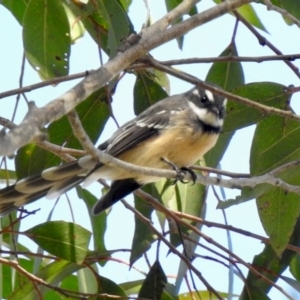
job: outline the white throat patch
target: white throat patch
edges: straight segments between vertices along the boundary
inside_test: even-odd
[[[221,127],[223,124],[223,119],[217,118],[219,117],[215,114],[211,112],[210,112],[205,108],[200,108],[197,106],[192,102],[188,101],[188,103],[190,107],[202,122],[208,125],[215,127]]]

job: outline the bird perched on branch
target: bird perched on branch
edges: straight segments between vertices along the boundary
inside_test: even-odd
[[[214,94],[210,91],[199,87],[195,87],[184,93],[168,97],[154,104],[132,120],[126,123],[121,127],[106,141],[100,145],[99,149],[119,159],[138,166],[165,169],[169,169],[171,164],[179,169],[185,170],[195,162],[215,145],[222,127],[225,114],[226,100],[221,96]],[[159,180],[161,178],[145,175],[135,175],[124,170],[104,165],[89,156],[85,156],[76,161],[67,163],[44,170],[41,174],[35,175],[19,180],[15,184],[0,190],[0,215],[4,215],[18,208],[45,196],[49,198],[55,198],[81,183],[100,179],[107,179],[112,181],[110,189],[94,206],[92,213],[97,215],[124,197],[145,184]]]

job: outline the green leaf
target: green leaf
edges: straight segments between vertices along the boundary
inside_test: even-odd
[[[296,254],[291,261],[290,265],[290,269],[289,269],[291,273],[298,281],[299,283],[300,281],[300,253],[296,253]]]
[[[166,92],[169,96],[170,90],[170,82],[168,77],[166,73],[159,70],[154,69],[150,71],[153,75],[153,78]]]
[[[257,28],[266,32],[268,32],[267,31],[260,19],[257,15],[254,9],[251,4],[247,4],[242,6],[237,9],[238,13],[240,13],[249,23]]]
[[[115,298],[125,298],[127,297],[126,294],[120,286],[111,280],[105,277],[95,274],[98,284],[98,294],[102,294],[113,295],[117,297]],[[107,299],[107,297],[101,297],[98,299]]]
[[[65,296],[60,293],[50,289],[45,295],[44,294],[43,300],[69,300],[68,298],[70,297]]]
[[[248,285],[248,294],[246,294],[246,293],[241,296],[240,296],[239,300],[251,300],[255,299],[264,300],[271,300],[267,295],[267,294],[263,292],[259,289],[257,287]]]
[[[40,173],[45,169],[59,164],[61,160],[59,157],[50,152],[45,150],[34,144],[28,144],[18,150],[15,158],[15,162],[17,178],[20,179],[32,175]]]
[[[275,283],[279,277],[286,269],[295,256],[296,252],[289,250],[285,250],[279,258],[270,245],[266,245],[264,249],[260,254],[255,256],[253,261],[251,264],[257,268],[262,274]],[[255,274],[249,271],[245,285],[243,290],[239,299],[247,300],[254,299],[270,299],[265,295],[271,290],[272,285]],[[300,232],[300,219],[298,219],[292,236],[289,241],[289,244],[296,246],[299,246]]]
[[[98,272],[96,264],[90,267],[92,268],[82,268],[83,269],[78,270],[77,274],[78,280],[78,287],[79,287],[78,291],[82,293],[88,293],[93,294],[97,293],[98,287],[98,283],[96,277],[95,279],[95,274],[99,273]],[[92,271],[91,269],[92,269],[94,270]]]
[[[300,9],[299,11],[300,5],[300,0],[280,0],[279,3],[281,7],[293,16],[299,20],[300,20]],[[283,15],[284,19],[288,21],[287,23],[289,24],[293,24],[289,18],[285,15]]]
[[[183,256],[187,257],[191,259],[191,258],[195,257],[195,252],[198,247],[200,238],[199,234],[193,231],[190,231],[187,239],[184,240],[184,249],[182,252]],[[176,288],[175,292],[176,296],[178,294],[183,281],[186,278],[189,268],[186,263],[182,260],[180,260],[178,271],[176,275],[175,288]],[[206,207],[205,204],[202,208],[201,213],[196,217],[199,217],[203,219],[205,219],[206,213]],[[197,229],[201,231],[203,225],[199,223],[195,223],[197,224],[193,224]],[[207,195],[208,188],[206,188],[206,193],[203,197],[204,201],[205,199],[206,201],[208,193]],[[182,225],[179,226],[182,227]]]
[[[164,205],[171,210],[178,211],[195,216],[199,216],[201,213],[205,199],[206,193],[206,186],[199,184],[191,184],[193,183],[184,184],[179,182],[174,186],[170,180],[160,180],[159,182],[155,183],[157,198],[161,200]],[[172,220],[168,220],[171,234],[170,236],[172,244],[175,246],[177,246],[183,242],[178,232],[178,228],[176,223]],[[159,216],[162,228],[165,221],[165,217],[160,215]],[[188,228],[180,227],[183,234],[188,234]]]
[[[245,83],[244,75],[242,65],[240,62],[217,62],[212,65],[209,71],[205,80],[206,82],[210,82],[218,85],[225,90],[230,91],[237,88]],[[220,55],[220,57],[233,56],[238,56],[238,52],[234,43],[231,43]]]
[[[181,2],[182,4],[182,0],[165,0],[165,2],[167,9],[168,12],[172,10],[177,7]],[[195,6],[193,6],[188,13],[190,16],[194,15],[198,13],[197,7]]]
[[[98,216],[96,217],[91,215],[90,213],[94,205],[98,200],[98,199],[87,190],[83,189],[79,186],[77,186],[77,191],[78,197],[84,201],[87,207],[89,212],[90,220],[92,227],[93,236],[94,242],[94,249],[99,252],[106,251],[104,236],[107,226],[107,216],[106,212],[104,212]],[[103,259],[100,263],[104,266],[105,262]]]
[[[205,185],[197,184],[186,184],[178,182],[175,187],[176,203],[178,210],[190,215],[191,215],[205,219],[206,210],[205,207],[205,202],[207,197],[207,193],[208,189]],[[170,219],[169,224],[171,233],[170,238],[172,244],[176,247],[182,244],[182,235],[188,236],[190,240],[184,240],[184,248],[183,255],[189,257],[193,257],[200,237],[197,233],[191,231],[180,224],[172,224],[175,228],[175,232],[173,234],[171,224],[175,222]],[[176,289],[175,295],[179,293],[178,292],[182,282],[186,275],[188,268],[186,264],[182,261],[180,261],[177,274],[175,283]],[[191,223],[195,226],[200,230],[203,224],[196,224],[193,222],[188,221],[186,222]]]
[[[2,235],[2,245],[9,249],[13,251],[28,252],[28,254],[23,254],[23,256],[27,259],[31,259],[30,250],[22,244],[17,241],[19,240],[16,240],[16,234],[14,233],[4,232]],[[1,224],[2,228],[8,227],[8,225],[11,229],[11,225],[13,221],[14,222],[17,223],[13,226],[12,230],[17,231],[19,231],[20,227],[20,222],[16,222],[17,218],[16,214],[15,212],[10,214],[12,218],[9,218],[9,216],[2,217],[1,220]]]
[[[300,125],[298,121],[278,116],[270,116],[258,124],[256,128],[252,145],[250,157],[250,170],[252,175],[258,175],[266,173],[279,166],[300,158],[300,141],[299,137],[300,131]]]
[[[257,83],[253,83],[247,84],[236,89],[232,91],[233,94],[244,97],[250,99],[255,102],[260,103],[272,107],[280,108],[281,109],[285,109],[290,99],[290,95],[286,92],[286,87],[280,84],[269,82],[261,82]],[[236,130],[256,123],[264,119],[265,115],[261,111],[246,105],[233,101],[228,101],[226,111],[227,116],[226,116],[223,129],[224,132],[228,132]]]
[[[135,215],[135,227],[134,234],[132,242],[130,260],[130,267],[148,250],[149,250],[152,244],[155,240],[154,234],[150,228]],[[152,205],[146,202],[146,201],[135,195],[134,196],[135,204],[135,208],[145,217],[151,220],[151,215],[154,209]],[[150,194],[152,190],[152,185],[147,185],[141,189]]]
[[[97,0],[95,1],[90,1],[86,4],[82,3],[79,4],[73,1],[69,5],[75,16],[84,24],[85,28],[98,45],[100,47],[111,57],[116,55],[118,48],[121,44],[124,38],[128,37],[129,34],[133,32],[133,27],[120,1],[116,0]]]
[[[31,0],[27,6],[23,21],[23,40],[26,57],[31,65],[39,74],[42,79],[48,79],[66,75],[68,74],[69,70],[70,40],[70,29],[66,13],[60,1],[38,0]]]
[[[217,207],[219,209],[225,209],[234,205],[237,205],[248,201],[257,198],[267,192],[273,188],[271,185],[267,184],[261,184],[257,185],[253,188],[245,187],[241,190],[241,194],[235,197],[235,199],[228,199],[225,201],[219,201]]]
[[[198,10],[196,5],[194,6],[190,9],[190,10],[188,14],[191,16],[198,14]]]
[[[300,155],[300,143],[299,139],[300,127],[299,122],[277,116],[271,116],[259,123],[256,129],[253,141],[250,158],[250,166],[251,174],[258,175],[266,173],[286,163],[299,159]],[[280,256],[287,244],[292,233],[300,212],[300,197],[298,194],[288,193],[279,187],[274,187],[257,198],[257,205],[259,213],[263,226],[270,238],[275,252]],[[282,172],[279,177],[290,184],[299,184],[300,178],[299,167],[294,167]]]
[[[112,0],[97,0],[97,12],[100,16],[104,18],[108,25],[108,42],[107,46],[110,51],[110,57],[114,56],[117,52],[117,49],[120,45],[123,39],[127,37],[131,30],[131,25],[128,18],[126,13],[122,6],[118,1]]]
[[[76,224],[62,221],[52,221],[46,223],[40,224],[30,229],[25,232],[29,238],[30,238],[46,251],[63,259],[71,261],[79,264],[82,263],[87,253],[90,238],[91,234],[88,230]]]
[[[292,193],[287,193],[280,188],[277,187],[272,189],[268,192],[257,198],[257,206],[260,218],[263,226],[270,239],[271,244],[276,254],[280,257],[282,253],[286,247],[294,230],[295,225],[300,213],[300,199],[299,195]],[[300,176],[297,178],[300,179]]]
[[[203,207],[205,195],[206,195],[206,186],[199,184],[188,183],[184,183],[178,182],[175,187],[176,193],[177,198],[178,210],[184,213],[195,216],[199,216],[201,213]]]
[[[106,123],[110,116],[110,111],[106,101],[107,101],[107,92],[105,88],[100,89],[91,95],[84,101],[79,105],[76,108],[79,118],[85,131],[93,143],[97,141],[102,132],[104,128]],[[50,124],[48,128],[48,133],[50,138],[50,142],[59,145],[63,145],[67,147],[78,149],[83,149],[80,143],[74,135],[71,127],[67,117],[65,116],[60,119]]]
[[[69,6],[64,3],[62,3],[63,7],[64,7],[69,24],[70,30],[70,39],[72,44],[74,44],[79,38],[83,37],[84,33],[85,33],[85,29],[82,23],[82,22],[79,21],[73,13]]]
[[[179,5],[182,1],[183,0],[165,0],[166,7],[168,12],[169,12]],[[179,49],[183,50],[182,49],[183,47],[184,35],[177,37],[176,39]],[[178,23],[182,22],[183,18],[181,17],[177,19],[173,23],[172,25],[178,24]]]
[[[21,0],[23,1],[15,0],[1,0],[1,4],[7,8],[13,15],[16,18],[20,25],[22,25],[23,21],[23,19],[27,5],[30,0]]]
[[[56,285],[68,276],[84,267],[83,265],[75,264],[69,261],[63,260],[59,260],[61,261],[56,261],[49,264],[41,270],[35,275],[48,283],[54,285]],[[21,285],[19,285],[11,295],[9,299],[20,300],[27,300],[38,299],[39,296],[36,291],[36,287],[32,283],[32,281],[26,278]]]
[[[225,153],[233,136],[234,136],[235,132],[233,131],[234,132],[229,132],[221,133],[216,144],[209,152],[204,155],[205,165],[210,167],[217,168]]]
[[[144,281],[142,280],[135,280],[137,281],[125,282],[120,284],[120,287],[125,291],[127,296],[130,296],[134,294],[138,294]],[[169,291],[168,287],[171,286],[171,285],[167,283],[166,289],[164,290],[162,295],[160,299],[163,300],[178,300],[178,297],[171,294]]]
[[[16,276],[15,277],[11,274],[13,269],[9,266],[4,264],[2,264],[2,272],[1,276],[3,284],[3,295],[2,293],[3,299],[14,299],[9,297],[13,291],[12,283],[16,286],[23,285],[21,284],[27,280],[26,276],[20,273]],[[19,257],[18,262],[19,266],[29,272],[32,270],[33,266],[33,260],[24,259]],[[11,260],[11,257],[3,257],[4,259]],[[16,280],[12,280],[14,277],[15,279]]]
[[[217,296],[213,294],[209,291],[203,290],[205,291],[194,291],[190,293],[183,293],[179,295],[178,294],[178,299],[181,300],[191,300],[198,299],[199,295],[201,300],[215,300],[219,299]],[[220,292],[217,293],[226,300],[228,297],[228,293]],[[230,296],[237,297],[238,297],[238,295],[232,295]],[[256,299],[258,299],[257,297]]]
[[[267,32],[264,26],[258,17],[255,11],[251,5],[252,4],[246,4],[237,9],[238,12],[252,25],[266,32]],[[221,0],[214,0],[214,2],[218,4],[221,3]],[[233,15],[232,13],[229,14]]]
[[[144,280],[137,280],[133,281],[129,281],[121,283],[120,286],[123,289],[127,296],[129,296],[133,294],[138,294],[139,291],[142,285]]]
[[[169,209],[182,212],[196,216],[199,216],[203,205],[202,198],[205,193],[205,188],[203,185],[190,183],[184,184],[179,182],[175,185],[169,180],[160,180],[159,182],[155,183],[157,198],[161,200],[164,205]]]
[[[182,3],[182,0],[165,0],[166,7],[168,12],[169,12],[175,8],[181,3]],[[183,35],[176,38],[178,45],[179,49],[181,49],[181,51],[183,47],[184,35]],[[191,16],[197,14],[197,7],[195,6],[191,8],[188,14]],[[182,22],[183,18],[181,17],[174,21],[172,25],[178,24],[178,23]]]
[[[165,274],[159,262],[157,261],[156,261],[151,268],[145,279],[138,295],[138,298],[155,299],[162,299],[162,297],[163,291],[167,283],[167,279]]]
[[[86,4],[80,2],[70,1],[68,4],[76,19],[80,21],[99,47],[105,51],[105,53],[109,55],[109,49],[107,48],[108,40],[108,25],[104,18],[96,12],[97,8],[95,8],[95,1],[90,1]]]
[[[152,195],[161,202],[167,207],[169,207],[166,203],[172,198],[175,191],[174,190],[174,185],[172,185],[171,181],[167,179],[162,179],[157,182],[153,184],[154,188]],[[159,211],[155,211],[162,231],[166,230],[165,229],[166,218],[165,214]],[[172,228],[169,229],[172,231]]]
[[[109,108],[106,102],[107,95],[105,89],[103,88],[90,96],[76,108],[80,120],[85,131],[94,144],[98,139],[110,115]],[[18,150],[15,160],[17,177],[20,179],[30,175],[38,174],[47,168],[58,165],[61,161],[59,157],[52,153],[45,150],[34,144],[28,144]],[[65,116],[60,119],[50,124],[47,130],[50,142],[54,144],[77,149],[82,149],[82,146],[74,134],[67,117]]]
[[[0,178],[2,181],[9,180],[7,181],[12,180],[16,180],[17,178],[16,176],[16,172],[12,170],[4,169],[0,169]]]
[[[77,291],[78,289],[78,281],[77,276],[73,275],[71,275],[67,277],[62,280],[61,283],[60,287],[65,289]]]
[[[132,3],[132,0],[119,0],[119,1],[122,5],[125,10],[128,11],[129,7]]]
[[[145,71],[141,71],[137,72],[137,78],[134,87],[134,111],[136,115],[140,114],[144,110],[158,101],[169,96],[166,91],[158,81],[156,75],[147,70]]]

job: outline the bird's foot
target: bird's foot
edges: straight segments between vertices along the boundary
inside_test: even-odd
[[[168,164],[177,174],[173,184],[175,184],[179,181],[182,183],[186,184],[190,182],[189,181],[185,181],[184,178],[187,172],[188,173],[190,174],[192,178],[193,184],[195,184],[197,178],[197,174],[191,169],[186,167],[179,168],[177,165],[165,158],[161,158],[161,160]]]

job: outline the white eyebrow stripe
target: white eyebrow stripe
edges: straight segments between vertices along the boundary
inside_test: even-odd
[[[205,90],[205,92],[208,98],[211,102],[214,102],[215,101],[214,96],[212,92],[208,90]]]
[[[198,89],[195,88],[192,92],[194,95],[199,97],[200,95]]]

